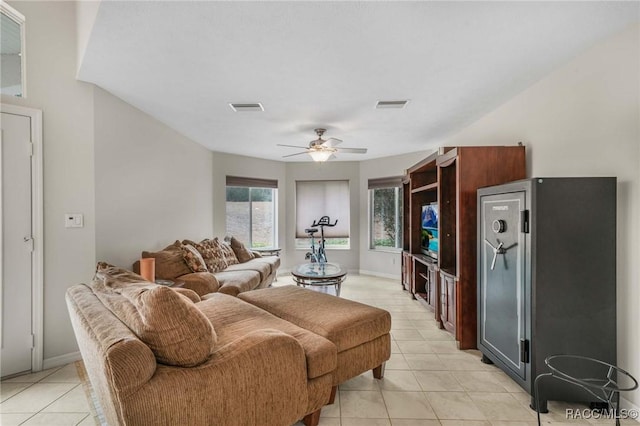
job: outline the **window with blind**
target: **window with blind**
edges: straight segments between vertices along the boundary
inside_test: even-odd
[[[226,229],[227,235],[232,235],[250,247],[254,248],[277,247],[277,180],[250,178],[226,176]]]
[[[371,249],[380,250],[401,250],[402,248],[402,187],[402,177],[390,177],[386,178],[369,179],[368,183],[369,197],[369,227],[370,231],[369,240],[369,245]]]
[[[329,216],[331,223],[337,222],[335,227],[324,227],[325,248],[350,248],[350,193],[348,180],[331,180],[329,181],[296,181],[296,248],[306,248],[310,246],[309,236],[305,233],[305,229],[309,228],[323,216]],[[319,231],[315,236],[317,240],[320,235]]]

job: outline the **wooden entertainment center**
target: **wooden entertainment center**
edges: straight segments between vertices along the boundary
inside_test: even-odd
[[[431,310],[440,326],[453,334],[460,349],[471,349],[477,347],[477,300],[476,296],[477,280],[477,189],[526,178],[525,146],[484,146],[480,147],[444,147],[408,169],[403,183],[404,215],[402,266],[402,286]],[[422,237],[422,211],[424,205],[431,205],[438,209],[438,253],[423,250]]]

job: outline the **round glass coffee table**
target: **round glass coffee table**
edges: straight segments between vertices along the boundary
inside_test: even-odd
[[[336,296],[340,296],[341,283],[346,279],[347,271],[337,264],[331,263],[304,263],[294,267],[291,273],[296,284],[303,287],[310,286],[334,286],[336,291]]]

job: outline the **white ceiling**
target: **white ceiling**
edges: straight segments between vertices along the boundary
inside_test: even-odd
[[[94,83],[212,150],[278,160],[296,149],[276,147],[277,143],[306,146],[315,136],[313,128],[327,127],[326,137],[343,138],[345,147],[365,147],[370,151],[366,155],[338,154],[339,160],[361,160],[430,149],[438,146],[442,139],[477,120],[597,42],[640,20],[640,2],[204,2],[102,1],[79,73],[79,79]],[[228,107],[228,103],[262,102],[265,112],[235,113]],[[409,99],[406,109],[375,110],[375,101]],[[307,154],[286,160],[309,161]]]

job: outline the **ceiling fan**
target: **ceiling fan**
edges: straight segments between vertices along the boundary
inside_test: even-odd
[[[309,154],[315,162],[323,162],[335,157],[334,153],[346,153],[365,154],[368,150],[365,148],[357,148],[335,147],[343,141],[335,138],[321,139],[326,129],[320,128],[316,128],[315,131],[319,139],[314,140],[309,143],[308,147],[280,144],[277,145],[280,146],[306,149],[305,151],[293,154],[283,156],[283,158],[305,154]]]

